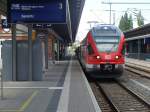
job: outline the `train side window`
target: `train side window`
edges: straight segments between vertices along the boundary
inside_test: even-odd
[[[122,50],[122,54],[125,55],[126,48],[126,44],[124,44]]]
[[[89,43],[88,48],[88,54],[90,55],[94,53],[94,52],[91,45]]]

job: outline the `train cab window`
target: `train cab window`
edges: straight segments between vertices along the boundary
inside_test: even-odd
[[[118,37],[120,36],[113,37],[115,36],[104,36],[106,37],[100,36],[96,36],[95,39],[96,44],[99,51],[100,52],[113,52],[117,51],[120,38]]]
[[[91,45],[89,44],[87,48],[88,48],[88,54],[90,55],[94,53],[94,52]]]
[[[121,54],[122,53],[124,55],[125,55],[126,49],[126,44],[124,44],[122,50]]]

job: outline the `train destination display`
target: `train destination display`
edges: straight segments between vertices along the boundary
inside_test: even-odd
[[[66,0],[33,0],[8,0],[8,19],[10,23],[66,23]]]

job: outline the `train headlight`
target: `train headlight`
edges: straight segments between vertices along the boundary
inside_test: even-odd
[[[100,56],[96,56],[96,59],[100,59],[101,57]]]
[[[119,59],[119,56],[117,55],[116,54],[115,59]]]

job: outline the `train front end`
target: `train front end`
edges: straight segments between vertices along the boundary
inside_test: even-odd
[[[114,77],[117,76],[121,76],[123,74],[124,68],[125,58],[124,60],[125,48],[125,41],[123,33],[116,27],[112,25],[102,25],[100,26],[95,27],[89,32],[87,40],[88,47],[87,48],[86,64],[86,67],[87,71],[92,72],[100,72],[108,74],[111,73],[115,74]],[[113,77],[113,76],[108,75],[108,77]],[[104,78],[106,76],[105,74]]]

